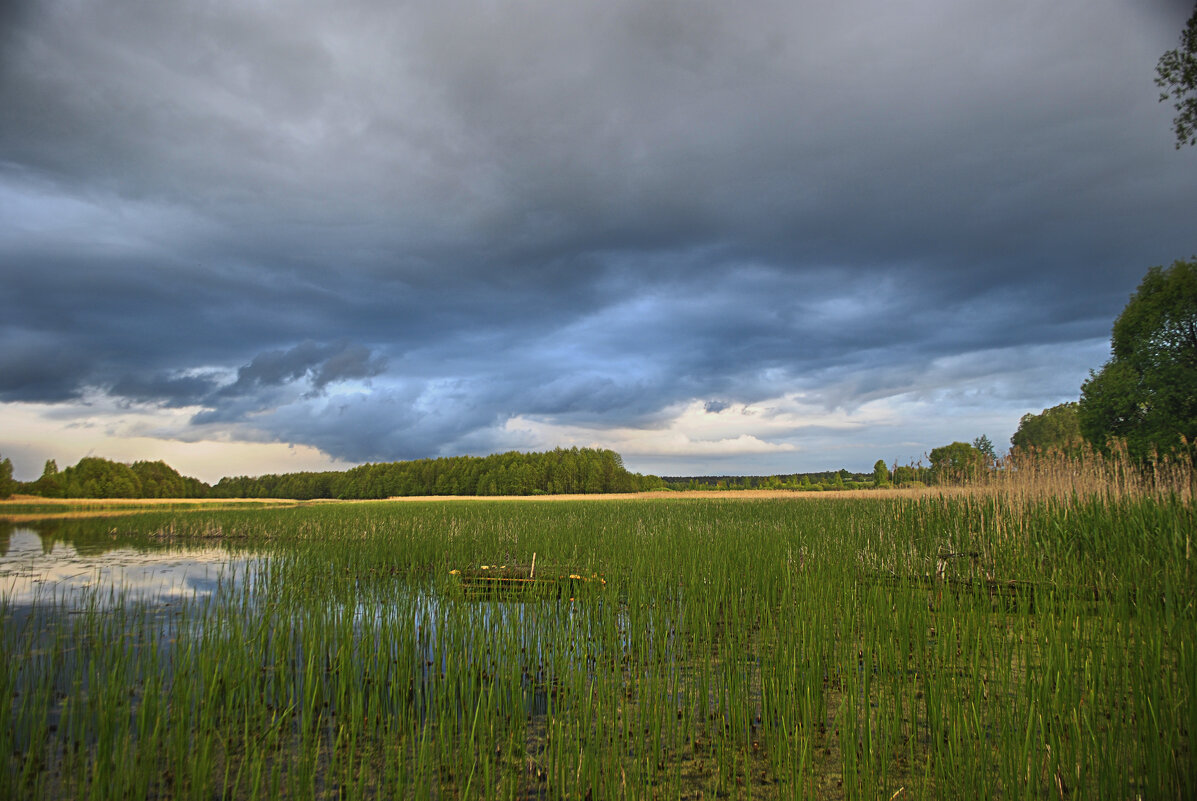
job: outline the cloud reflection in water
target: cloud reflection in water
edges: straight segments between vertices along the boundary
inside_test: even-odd
[[[209,595],[222,583],[243,579],[249,558],[218,548],[143,550],[126,547],[100,552],[80,552],[71,544],[58,541],[47,549],[38,535],[29,529],[16,529],[11,536],[7,553],[0,557],[0,596],[15,606],[53,600],[70,605],[77,605],[94,596],[99,604],[122,596],[151,603],[163,603]]]

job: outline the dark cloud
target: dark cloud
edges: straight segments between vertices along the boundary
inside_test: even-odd
[[[367,347],[342,341],[327,343],[305,341],[291,348],[262,352],[237,369],[235,379],[226,381],[216,372],[209,370],[197,374],[147,373],[125,375],[105,389],[113,396],[137,403],[161,404],[166,407],[200,406],[205,408],[194,416],[196,424],[233,423],[296,399],[313,400],[323,395],[329,386],[340,382],[369,379],[382,373],[387,365],[385,357],[375,354]]]
[[[372,358],[369,348],[344,342],[328,344],[307,341],[287,350],[273,350],[259,354],[250,363],[239,368],[236,381],[220,389],[218,395],[225,397],[236,397],[252,394],[264,388],[279,386],[310,376],[312,384],[316,389],[322,389],[330,382],[378,375],[385,367],[385,358]]]
[[[314,371],[312,379],[314,387],[321,389],[333,382],[357,379],[364,379],[379,375],[386,369],[386,358],[373,356],[368,348],[358,345],[346,345],[325,358]]]
[[[1051,404],[1060,392],[1051,376],[1077,376],[1146,268],[1194,253],[1191,153],[1173,151],[1168,108],[1155,102],[1154,60],[1175,42],[1190,3],[917,1],[914,5],[756,2],[748,8],[704,1],[478,4],[151,2],[0,2],[0,400],[57,403],[96,390],[133,403],[202,407],[193,431],[314,445],[342,458],[398,458],[505,444],[504,421],[521,416],[597,429],[667,426],[676,406],[701,398],[709,413],[794,392],[847,411],[884,398],[943,398],[971,383],[993,409]]]
[[[199,375],[187,376],[150,375],[152,376],[128,375],[121,378],[110,387],[110,393],[117,397],[140,403],[159,403],[167,407],[184,407],[196,404],[216,391],[218,384],[212,377]]]
[[[2,333],[7,346],[0,349],[0,399],[7,401],[59,402],[79,397],[79,387],[76,377],[86,369],[86,356],[68,343],[55,343],[30,332],[7,329]]]

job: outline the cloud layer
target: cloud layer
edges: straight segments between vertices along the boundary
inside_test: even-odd
[[[347,461],[382,460],[574,442],[621,445],[632,468],[685,472],[862,467],[986,430],[999,442],[1021,415],[1074,395],[1088,368],[1099,366],[1111,322],[1147,267],[1196,253],[1193,185],[1196,151],[1173,151],[1168,108],[1155,102],[1154,61],[1176,42],[1189,2],[919,0],[912,3],[657,2],[558,3],[204,2],[49,2],[4,4],[0,56],[0,402],[61,409],[97,396],[150,419],[176,409],[164,439],[297,443]],[[789,409],[764,429],[740,418],[760,407]],[[737,421],[704,434],[707,418]]]

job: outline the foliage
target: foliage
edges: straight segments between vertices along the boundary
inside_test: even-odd
[[[17,490],[17,483],[12,479],[13,469],[11,461],[6,457],[0,460],[0,498],[8,498]]]
[[[953,442],[952,444],[934,449],[929,454],[933,482],[940,484],[964,483],[975,479],[980,476],[986,464],[986,456],[972,444],[961,442]]]
[[[130,467],[141,483],[141,498],[196,498],[205,497],[210,493],[208,485],[194,478],[183,476],[163,461],[137,461]]]
[[[672,490],[736,490],[767,489],[807,491],[813,490],[866,488],[874,485],[872,473],[853,473],[844,468],[840,470],[763,476],[733,475],[693,476],[667,476],[662,478],[665,487]]]
[[[884,460],[880,459],[875,463],[873,472],[874,476],[874,485],[878,487],[888,485],[890,481],[890,472]]]
[[[173,468],[160,461],[139,461],[130,465],[96,457],[84,457],[75,466],[59,471],[55,459],[47,460],[41,478],[24,486],[25,491],[43,497],[68,498],[200,498],[208,495],[208,485],[194,478],[182,476]]]
[[[1146,458],[1153,453],[1183,450],[1197,439],[1197,261],[1176,261],[1170,268],[1152,267],[1113,325],[1111,360],[1084,383],[1078,410],[1081,433],[1098,449],[1107,449],[1110,439],[1124,439],[1133,457]]]
[[[84,457],[75,466],[66,468],[61,474],[64,497],[77,498],[134,498],[141,497],[142,489],[140,479],[129,465],[97,457]]]
[[[892,472],[892,481],[896,486],[908,488],[924,486],[931,478],[931,471],[927,467],[912,465],[895,465]]]
[[[44,497],[77,498],[205,498],[379,499],[395,496],[438,495],[522,495],[580,493],[639,492],[663,487],[660,479],[628,472],[615,451],[572,448],[540,453],[511,452],[483,457],[458,457],[363,465],[343,472],[309,472],[223,478],[213,488],[197,479],[184,476],[162,461],[141,461],[128,465],[96,457],[83,458],[78,464],[59,472],[53,459],[48,461],[41,478],[23,486],[27,492]]]
[[[997,455],[993,444],[985,434],[983,434],[973,440],[972,444],[976,449],[982,453],[986,460],[988,466],[992,466],[997,460]]]
[[[1157,76],[1154,83],[1162,89],[1159,100],[1165,102],[1171,99],[1178,114],[1173,121],[1177,150],[1186,145],[1197,145],[1197,6],[1194,11],[1180,37],[1180,46],[1163,54],[1156,67]]]
[[[1076,453],[1083,443],[1078,414],[1078,405],[1076,401],[1059,404],[1044,410],[1038,414],[1027,413],[1021,418],[1018,428],[1011,438],[1011,444],[1014,449],[1027,453],[1034,451],[1044,453],[1051,452]]]
[[[660,479],[631,473],[625,469],[621,457],[612,450],[561,448],[549,452],[533,453],[510,452],[482,457],[465,456],[363,465],[341,472],[299,473],[221,479],[212,489],[211,497],[253,497],[373,499],[401,496],[581,494],[643,491],[660,487]]]
[[[29,493],[43,497],[56,498],[63,497],[64,491],[55,459],[50,459],[45,462],[42,477],[25,488]]]

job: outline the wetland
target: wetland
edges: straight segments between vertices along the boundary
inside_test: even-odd
[[[1194,790],[1191,732],[1197,724],[1197,629],[1190,538],[1197,525],[1191,502],[1174,497],[1026,499],[887,495],[833,500],[692,498],[545,503],[416,501],[278,507],[154,509],[131,515],[0,523],[0,691],[7,700],[0,735],[0,796],[32,798],[890,798],[1191,797]],[[465,595],[453,570],[533,562],[538,574],[603,576],[570,595]],[[1004,581],[1033,591],[994,592]],[[944,552],[969,554],[943,566]]]

